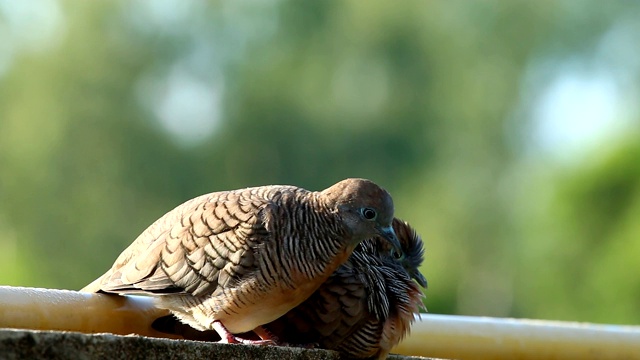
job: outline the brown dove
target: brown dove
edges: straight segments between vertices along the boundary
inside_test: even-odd
[[[167,309],[183,322],[198,330],[215,330],[224,343],[272,344],[268,331],[262,330],[261,325],[271,322],[306,300],[347,259],[362,240],[375,236],[383,236],[398,253],[400,245],[391,224],[394,210],[392,199],[388,192],[369,180],[361,179],[346,179],[320,192],[313,192],[294,186],[276,185],[210,193],[185,202],[163,216],[146,229],[116,260],[111,269],[81,291],[122,294],[139,293],[155,296],[158,307]],[[263,340],[245,340],[233,334],[253,331]]]
[[[399,258],[384,240],[379,237],[363,241],[355,250],[347,262],[339,267],[311,297],[278,319],[263,326],[265,331],[272,334],[283,345],[317,346],[322,348],[339,351],[345,358],[371,358],[384,359],[392,348],[407,334],[417,312],[422,305],[423,295],[414,280],[423,287],[427,287],[427,282],[419,270],[423,257],[423,245],[420,236],[405,222],[395,218],[392,224],[403,249]],[[180,335],[187,339],[209,341],[216,339],[216,333],[196,331],[176,321],[175,317],[170,316],[157,319],[153,325],[154,329],[167,333]]]
[[[386,358],[391,348],[398,344],[408,332],[416,314],[422,306],[423,294],[413,279],[424,288],[428,284],[418,269],[423,260],[423,249],[422,240],[408,224],[398,219],[394,219],[393,226],[402,247],[402,255],[398,258],[385,241],[379,237],[362,242],[356,249],[347,263],[343,264],[310,298],[280,318],[264,327],[282,341],[297,344],[316,344],[322,348],[334,350],[349,358],[371,358],[382,359]]]

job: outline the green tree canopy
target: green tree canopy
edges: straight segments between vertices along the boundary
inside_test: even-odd
[[[553,2],[505,1],[407,1],[393,4],[382,1],[262,2],[240,1],[140,1],[83,2],[47,0],[38,5],[0,2],[0,284],[78,289],[108,268],[122,249],[159,216],[185,200],[207,192],[276,183],[321,189],[345,177],[369,177],[393,193],[398,216],[409,221],[423,236],[427,253],[423,271],[429,280],[426,303],[430,312],[628,323],[640,322],[640,284],[637,276],[640,233],[638,118],[634,109],[640,65],[634,43],[640,34],[640,4],[636,2],[565,1]],[[545,99],[559,109],[550,87],[572,71],[588,79],[597,72],[612,86],[620,127],[569,153],[561,140],[548,147],[546,141],[562,124],[540,120]],[[596,104],[586,102],[582,114],[596,111]],[[577,131],[581,119],[568,119]]]

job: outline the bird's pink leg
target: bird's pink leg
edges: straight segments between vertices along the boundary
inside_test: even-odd
[[[271,341],[276,344],[279,344],[280,341],[279,341],[278,337],[265,328],[261,326],[259,326],[252,331],[257,335],[264,341]]]
[[[280,341],[280,339],[270,331],[268,329],[258,325],[258,327],[252,331],[259,336],[263,340],[269,340],[273,341],[277,345],[287,347],[295,347],[311,349],[316,348],[320,345],[316,343],[300,344],[293,344],[285,342]]]
[[[221,339],[218,343],[238,344],[261,345],[275,345],[274,341],[269,339],[255,340],[239,338],[229,332],[225,326],[219,321],[214,321],[212,324],[213,329],[219,334]]]

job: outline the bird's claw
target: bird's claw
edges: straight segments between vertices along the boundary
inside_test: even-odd
[[[249,345],[266,346],[270,346],[277,345],[275,341],[271,340],[256,340],[240,338],[230,334],[226,336],[226,337],[219,341],[219,343],[232,344],[242,344]]]

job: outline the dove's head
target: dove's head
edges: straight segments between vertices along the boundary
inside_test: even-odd
[[[365,239],[376,236],[380,236],[388,241],[397,252],[401,252],[401,247],[392,225],[394,214],[393,200],[388,192],[371,181],[364,179],[349,178],[339,182],[321,192],[327,204],[335,210],[352,236],[351,238],[355,245]]]

